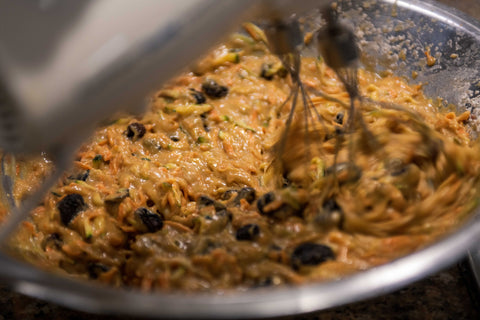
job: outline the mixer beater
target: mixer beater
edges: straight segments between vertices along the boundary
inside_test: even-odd
[[[323,119],[311,99],[309,93],[343,105],[343,102],[314,88],[305,86],[301,80],[301,50],[305,47],[303,35],[299,21],[294,17],[286,21],[274,21],[266,30],[270,51],[278,56],[289,73],[292,81],[292,87],[289,96],[279,108],[278,115],[286,104],[291,100],[291,107],[282,136],[276,146],[275,159],[282,159],[292,122],[295,117],[295,113],[298,100],[303,104],[303,121],[304,130],[305,158],[307,162],[311,160],[310,139],[325,139],[328,130]],[[356,111],[355,104],[360,101],[360,95],[358,87],[357,72],[360,56],[355,37],[351,30],[339,22],[337,12],[332,5],[320,11],[325,21],[325,25],[317,30],[316,43],[318,51],[328,66],[333,69],[343,84],[350,98],[347,122],[343,127],[337,127],[335,131],[337,138],[334,166],[336,168],[338,151],[342,142],[344,134],[353,132],[357,123],[366,135],[370,144],[374,144],[375,138],[368,129],[360,113]],[[350,172],[353,168],[353,140],[350,140],[349,165],[345,167]],[[310,130],[309,127],[314,127],[317,120],[322,126],[322,130]],[[338,124],[343,124],[343,119]],[[320,156],[323,151],[319,150]],[[358,174],[351,171],[353,175]]]
[[[455,171],[455,161],[446,150],[438,133],[426,124],[422,115],[402,104],[375,99],[360,92],[359,79],[360,52],[353,31],[341,23],[334,7],[329,7],[321,11],[325,24],[317,30],[314,44],[327,66],[334,71],[348,97],[348,101],[332,96],[307,83],[302,83],[301,53],[305,46],[301,23],[295,18],[285,21],[275,21],[266,30],[270,51],[279,57],[291,77],[291,91],[277,113],[279,117],[284,105],[291,104],[284,130],[273,149],[273,157],[269,170],[276,172],[273,184],[281,189],[291,185],[312,190],[317,193],[313,202],[304,212],[304,218],[314,220],[322,228],[335,225],[347,230],[379,235],[400,229],[414,222],[412,217],[406,217],[391,224],[385,214],[385,209],[371,210],[377,212],[357,218],[355,206],[339,205],[344,194],[367,193],[356,206],[362,206],[372,194],[381,194],[392,180],[402,191],[401,198],[408,202],[417,200],[420,195],[401,187],[402,179],[411,179],[407,182],[416,188],[418,176],[425,174],[432,190],[436,190],[447,177],[441,173]],[[405,132],[418,142],[419,150],[416,155],[405,154],[391,146],[375,122],[380,119],[386,123],[388,134]],[[348,112],[346,122],[340,112],[333,127],[323,115],[322,108],[327,101],[335,103]],[[365,177],[364,168],[373,166],[378,175]],[[334,141],[333,151],[324,142]],[[303,136],[303,143],[298,141],[299,136]],[[382,181],[381,175],[386,175],[386,181]],[[366,220],[371,227],[365,228]],[[432,167],[445,169],[431,170]],[[303,108],[297,108],[299,103]]]

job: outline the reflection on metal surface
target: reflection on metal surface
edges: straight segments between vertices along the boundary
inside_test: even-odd
[[[480,249],[476,247],[472,248],[474,249],[468,251],[468,261],[478,288],[480,288]]]

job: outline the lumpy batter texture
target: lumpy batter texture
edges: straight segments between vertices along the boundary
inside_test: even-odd
[[[480,151],[467,134],[465,125],[470,113],[442,112],[423,96],[420,85],[410,85],[401,78],[359,71],[359,84],[363,99],[356,104],[367,130],[358,121],[351,131],[347,130],[349,98],[338,78],[319,58],[302,58],[301,78],[311,102],[306,108],[299,102],[281,154],[278,149],[292,104],[283,104],[291,92],[291,79],[277,58],[268,52],[264,44],[242,35],[234,35],[229,43],[218,48],[198,64],[195,71],[181,75],[154,95],[148,112],[140,117],[122,117],[99,129],[79,151],[73,167],[22,225],[12,241],[12,250],[40,267],[77,277],[92,279],[115,286],[139,287],[143,290],[170,290],[193,291],[242,289],[336,279],[392,260],[417,250],[458,226],[476,204]],[[19,200],[32,191],[32,183],[45,175],[51,165],[44,157],[23,164],[18,163],[15,195]],[[320,91],[336,100],[314,93]]]

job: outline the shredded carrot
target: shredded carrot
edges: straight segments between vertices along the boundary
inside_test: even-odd
[[[79,161],[75,161],[75,165],[82,169],[89,170],[90,170],[94,168],[90,165],[84,162]]]
[[[445,117],[450,120],[456,119],[456,116],[454,112],[450,112],[446,114]]]
[[[235,156],[235,153],[233,147],[230,142],[225,139],[226,140],[222,140],[223,150],[224,148],[225,153],[231,156]]]

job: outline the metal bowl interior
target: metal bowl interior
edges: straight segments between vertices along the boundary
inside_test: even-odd
[[[77,309],[97,313],[132,315],[146,317],[223,319],[232,318],[257,318],[290,315],[316,311],[388,293],[451,265],[467,254],[467,250],[472,249],[480,238],[480,213],[478,208],[470,220],[453,233],[422,250],[387,264],[335,281],[304,286],[275,289],[261,289],[245,292],[180,295],[163,293],[147,294],[132,290],[117,290],[64,278],[44,272],[24,263],[5,256],[0,256],[0,279],[10,284],[19,292]],[[383,0],[362,2],[345,0],[339,4],[345,18],[356,30],[366,61],[375,61],[375,65],[366,65],[379,71],[389,69],[400,75],[411,78],[412,72],[417,74],[415,81],[425,83],[425,93],[432,97],[440,97],[462,109],[468,108],[476,114],[474,106],[480,104],[480,90],[478,83],[480,72],[480,23],[453,10],[428,1],[414,0]],[[435,66],[427,67],[424,51],[429,50],[437,60]],[[478,130],[473,122],[472,131]]]

